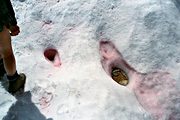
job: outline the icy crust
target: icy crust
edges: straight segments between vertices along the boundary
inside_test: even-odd
[[[92,31],[87,32],[92,34],[93,39],[98,40],[102,37],[109,38],[117,43],[119,48],[122,52],[125,58],[127,58],[129,62],[139,70],[139,71],[146,72],[157,69],[170,69],[176,78],[180,79],[178,73],[180,72],[178,68],[180,67],[179,58],[180,54],[179,50],[180,42],[179,44],[180,34],[178,31],[180,31],[179,23],[180,19],[179,15],[179,11],[177,7],[179,2],[175,2],[170,0],[165,0],[162,2],[159,0],[144,0],[138,1],[131,0],[117,1],[93,0],[84,2],[83,0],[77,1],[69,0],[55,1],[57,0],[48,1],[42,0],[34,1],[30,1],[28,0],[24,2],[16,2],[16,6],[19,23],[22,23],[22,30],[25,30],[20,34],[24,34],[24,39],[20,37],[21,41],[25,39],[27,43],[26,47],[30,49],[42,49],[50,44],[55,44],[58,46],[65,40],[64,35],[68,30],[72,30],[76,27],[87,22],[88,26],[86,27],[92,27]],[[21,9],[25,9],[27,11],[22,11]],[[174,69],[178,70],[177,72],[173,71]],[[29,31],[25,31],[27,27]]]

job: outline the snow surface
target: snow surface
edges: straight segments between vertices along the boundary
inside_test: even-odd
[[[18,22],[21,28],[21,33],[18,37],[13,37],[13,47],[17,62],[17,71],[26,73],[27,77],[27,81],[24,94],[15,98],[7,93],[1,86],[0,89],[1,95],[0,106],[0,119],[9,120],[153,120],[153,116],[143,108],[132,90],[126,87],[119,85],[108,76],[102,67],[100,60],[99,47],[99,43],[101,39],[106,38],[113,42],[124,57],[126,61],[138,71],[142,73],[147,73],[158,70],[163,71],[170,72],[172,77],[177,81],[177,87],[180,87],[180,26],[180,2],[177,0],[89,0],[91,1],[83,0],[14,0],[13,3],[15,9]],[[43,51],[49,47],[54,47],[58,50],[62,64],[60,67],[56,67],[44,58]],[[162,120],[169,119],[162,116]],[[160,88],[163,92],[163,87]]]

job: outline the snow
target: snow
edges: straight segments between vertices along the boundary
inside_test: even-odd
[[[171,73],[171,77],[176,81],[177,87],[180,87],[180,31],[180,8],[178,0],[111,0],[92,0],[88,1],[84,0],[16,0],[12,1],[16,12],[16,16],[21,29],[21,35],[12,38],[13,47],[17,62],[17,66],[18,72],[24,72],[27,76],[27,80],[24,94],[19,96],[14,97],[10,95],[0,86],[0,95],[3,99],[0,100],[0,119],[9,120],[87,120],[153,120],[153,116],[140,101],[145,99],[143,97],[138,99],[137,93],[127,87],[121,86],[114,82],[104,70],[101,64],[101,58],[99,50],[99,41],[105,38],[113,42],[129,64],[138,71],[142,73],[149,73],[157,70]],[[46,60],[43,54],[44,50],[50,47],[57,48],[62,65],[60,67],[54,66],[51,62]],[[167,87],[158,87],[159,91],[170,93],[172,92],[177,94],[177,103],[179,103],[180,95],[170,88],[166,84],[162,84]],[[167,101],[161,101],[166,108],[169,98]],[[165,115],[163,115],[160,120],[166,120]],[[166,77],[158,77],[161,79],[166,79]],[[177,112],[180,111],[177,104]],[[161,96],[165,98],[170,96]],[[171,103],[172,107],[175,104]]]

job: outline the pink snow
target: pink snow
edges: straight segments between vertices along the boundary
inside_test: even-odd
[[[129,78],[129,83],[126,87],[133,91],[137,99],[144,109],[153,115],[156,120],[161,120],[165,118],[169,120],[176,120],[180,119],[180,94],[176,88],[176,81],[172,78],[168,72],[164,72],[158,71],[150,73],[141,73],[137,71],[126,62],[123,57],[121,53],[120,53],[112,42],[106,40],[102,40],[101,42],[100,40],[100,53],[102,58],[101,59],[102,66],[108,75],[111,75],[111,71],[113,67],[118,67],[125,71]]]

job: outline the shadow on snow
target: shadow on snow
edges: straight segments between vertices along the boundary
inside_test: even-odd
[[[22,95],[20,96],[16,96],[17,101],[16,102],[16,103],[12,105],[9,109],[8,113],[7,114],[3,119],[4,120],[54,120],[51,118],[46,119],[46,118],[39,110],[31,100],[32,94],[31,96],[31,92],[28,91],[26,92]]]

